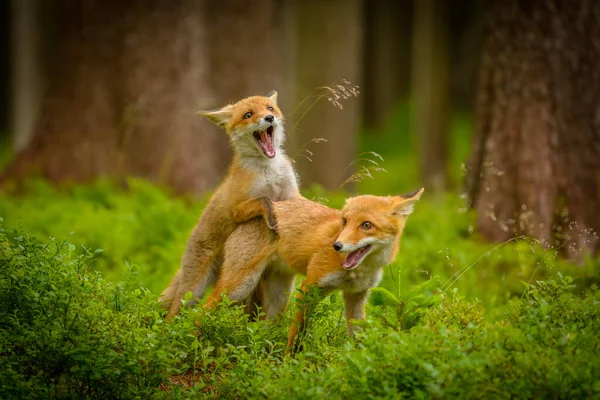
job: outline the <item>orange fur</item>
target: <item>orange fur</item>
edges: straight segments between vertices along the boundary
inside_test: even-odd
[[[178,313],[183,299],[187,292],[192,292],[195,298],[201,298],[208,286],[215,283],[223,256],[223,245],[237,225],[233,215],[235,210],[242,211],[248,199],[264,196],[280,200],[288,199],[299,196],[296,178],[291,163],[281,148],[284,138],[283,117],[276,103],[276,91],[268,97],[256,96],[247,98],[218,110],[198,112],[225,129],[229,136],[234,155],[227,177],[214,193],[191,234],[179,269],[169,285],[163,292],[160,299],[169,310],[168,318]],[[275,154],[271,157],[260,143],[270,129],[270,143]]]
[[[398,250],[399,242],[407,217],[422,193],[422,189],[410,195],[382,197],[365,195],[348,199],[344,208],[340,211],[300,197],[289,200],[274,202],[268,208],[263,200],[251,200],[238,215],[246,219],[262,215],[268,220],[272,213],[277,225],[277,234],[273,233],[260,221],[253,221],[240,225],[225,243],[225,257],[217,285],[206,306],[211,308],[219,301],[224,291],[233,300],[247,300],[260,283],[261,300],[267,317],[272,318],[284,311],[289,301],[289,295],[293,289],[293,279],[296,274],[302,274],[307,276],[302,285],[302,292],[306,293],[318,286],[324,294],[336,289],[343,289],[348,333],[353,335],[352,319],[364,319],[364,308],[370,288],[376,286],[380,281],[383,267],[393,260]],[[305,313],[301,306],[289,333],[288,346],[292,347],[298,333],[304,325]],[[363,254],[362,258],[356,258],[356,254]],[[340,249],[334,249],[335,242]]]

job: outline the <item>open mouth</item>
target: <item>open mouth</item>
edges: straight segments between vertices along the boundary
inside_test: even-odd
[[[273,158],[276,153],[273,144],[273,126],[269,126],[266,130],[260,132],[256,131],[254,133],[254,137],[258,142],[264,153],[266,157]]]
[[[349,253],[344,261],[343,265],[344,269],[349,270],[354,269],[363,259],[371,248],[371,244],[366,246],[359,249]]]

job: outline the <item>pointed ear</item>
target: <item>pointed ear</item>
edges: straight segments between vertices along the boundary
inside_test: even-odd
[[[214,123],[222,127],[224,127],[231,118],[232,114],[230,109],[228,106],[220,109],[215,110],[203,111],[198,111],[196,114],[201,115],[206,117]]]
[[[267,98],[272,101],[276,106],[277,104],[277,98],[278,94],[277,91],[273,90],[267,95]]]
[[[408,215],[412,213],[414,206],[421,196],[424,191],[424,187],[414,192],[395,197],[396,201],[393,207],[393,215]]]

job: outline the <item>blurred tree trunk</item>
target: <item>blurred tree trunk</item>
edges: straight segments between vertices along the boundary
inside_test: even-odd
[[[359,85],[362,74],[362,26],[361,22],[362,0],[306,0],[298,3],[288,14],[294,16],[293,22],[294,30],[293,41],[295,49],[293,71],[295,77],[294,104],[298,105],[309,96],[317,94],[324,94],[326,90],[315,90],[320,87],[329,86],[340,94],[342,90],[335,84],[342,84],[345,79],[352,84],[347,86]],[[309,98],[291,116],[288,125],[288,134],[290,138],[290,155],[295,158],[298,171],[304,187],[316,182],[330,189],[337,189],[353,171],[351,164],[356,156],[356,141],[361,122],[361,107],[360,98],[339,99],[343,109],[327,100],[336,96],[332,93],[327,93],[311,110],[306,109],[314,102],[314,97]],[[306,144],[313,138],[326,138],[327,142]],[[306,154],[305,149],[312,151],[312,155]],[[299,119],[296,129],[292,129]]]
[[[600,229],[600,4],[595,1],[550,0],[545,2],[497,1],[489,7],[477,100],[476,128],[468,184],[472,206],[477,209],[479,230],[488,240],[503,241],[517,234],[526,234],[549,246],[560,246],[566,255],[576,259],[580,250],[597,251],[600,243],[596,234]]]
[[[58,17],[62,24],[54,57],[55,64],[50,75],[50,86],[44,97],[40,119],[34,131],[33,140],[5,172],[3,179],[19,179],[30,173],[38,173],[54,181],[88,181],[100,176],[140,176],[173,187],[176,191],[198,192],[217,184],[230,158],[226,134],[194,114],[198,109],[216,107],[250,94],[269,91],[277,83],[266,81],[266,77],[277,76],[278,64],[267,59],[273,54],[275,2],[270,0],[248,2],[234,1],[219,3],[222,13],[216,13],[214,3],[190,0],[141,2],[61,0],[58,4]],[[265,55],[257,58],[257,52]]]
[[[12,0],[11,5],[11,61],[11,78],[14,83],[11,92],[14,99],[12,104],[10,130],[12,138],[13,149],[19,151],[25,148],[29,142],[33,133],[35,121],[38,117],[42,100],[43,80],[41,43],[43,38],[42,31],[43,27],[41,15],[42,0],[22,0],[18,1]]]
[[[364,122],[366,127],[376,130],[380,129],[396,106],[408,97],[409,91],[410,61],[410,51],[412,0],[398,0],[396,1],[380,1],[368,2],[364,3],[365,38],[364,61],[365,66],[362,93],[364,100]]]
[[[204,19],[206,35],[207,61],[210,72],[209,78],[215,104],[219,107],[247,96],[256,95],[265,95],[274,90],[279,91],[278,101],[286,101],[287,92],[280,90],[283,84],[284,66],[289,50],[281,47],[285,26],[283,0],[239,0],[217,1],[205,0]]]
[[[449,66],[447,50],[447,25],[444,0],[419,0],[414,3],[415,10],[412,73],[413,80],[414,120],[415,132],[419,137],[421,172],[424,187],[430,190],[439,191],[445,189],[447,184],[447,145],[449,122]]]
[[[485,0],[463,0],[460,7],[451,7],[447,8],[448,16],[448,33],[450,39],[448,45],[450,80],[449,84],[450,100],[453,111],[465,112],[472,114],[474,110],[474,101],[477,83],[476,77],[478,72],[483,42],[483,24],[484,16],[483,12]]]

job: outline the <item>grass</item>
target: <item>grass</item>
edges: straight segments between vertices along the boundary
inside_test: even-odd
[[[119,188],[107,182],[56,189],[41,181],[31,181],[25,193],[17,196],[0,195],[0,215],[3,219],[0,240],[0,326],[1,398],[46,397],[129,397],[310,398],[418,397],[423,398],[594,397],[600,394],[598,340],[598,261],[589,260],[583,265],[573,265],[556,258],[554,253],[523,239],[499,245],[484,243],[473,232],[474,215],[463,211],[460,197],[452,195],[422,199],[409,219],[398,258],[386,270],[380,287],[372,292],[367,319],[356,343],[345,336],[341,297],[335,293],[313,307],[303,352],[292,358],[284,354],[287,328],[291,322],[291,311],[277,324],[249,320],[238,307],[223,307],[210,314],[191,309],[168,325],[156,300],[177,267],[188,235],[206,199],[180,199],[146,182],[131,180],[126,188]],[[327,197],[332,206],[341,206],[344,196],[315,188],[305,193],[308,197]]]
[[[341,299],[333,294],[312,308],[303,351],[294,357],[284,355],[286,330],[291,320],[291,312],[275,324],[248,320],[241,308],[227,304],[210,313],[188,308],[171,323],[166,323],[154,293],[138,285],[137,267],[130,264],[122,282],[111,282],[93,269],[99,252],[91,250],[79,251],[75,245],[63,240],[38,241],[23,232],[0,230],[0,324],[0,398],[274,398],[443,398],[592,398],[600,395],[598,377],[600,358],[597,333],[600,328],[600,292],[593,286],[578,294],[571,278],[558,273],[551,279],[524,286],[520,294],[499,308],[503,313],[502,319],[488,320],[481,301],[464,299],[457,290],[435,291],[436,283],[433,279],[389,301],[376,301],[368,307],[369,317],[353,343],[344,334]]]
[[[227,304],[209,313],[189,308],[168,324],[156,299],[176,271],[189,234],[208,198],[178,197],[143,180],[129,180],[124,188],[104,180],[88,185],[66,185],[58,188],[39,180],[30,180],[20,194],[0,194],[0,393],[0,398],[329,398],[591,398],[600,397],[599,293],[600,260],[588,259],[578,266],[559,259],[553,249],[544,249],[535,242],[521,237],[502,244],[485,243],[475,232],[475,215],[466,209],[457,189],[462,176],[460,165],[468,155],[469,119],[459,116],[454,118],[450,178],[455,191],[437,196],[425,194],[408,221],[398,257],[385,271],[381,285],[373,290],[367,309],[368,317],[354,342],[345,335],[341,296],[337,292],[312,305],[303,351],[292,358],[284,352],[294,304],[283,318],[275,323],[249,320],[240,307]],[[381,154],[387,174],[377,172],[357,184],[360,192],[379,194],[403,193],[420,186],[414,139],[410,136],[409,106],[402,107],[381,132],[362,135],[360,149]],[[339,208],[348,194],[341,192],[331,193],[315,185],[302,194]]]
[[[95,269],[102,272],[104,277],[116,283],[123,277],[125,260],[138,266],[138,283],[156,294],[165,288],[177,268],[189,234],[196,221],[207,198],[197,199],[176,198],[144,181],[130,180],[126,189],[119,189],[104,180],[92,185],[57,189],[42,181],[31,181],[25,193],[16,197],[0,195],[0,215],[4,220],[4,226],[11,229],[20,229],[46,241],[49,237],[68,238],[81,253],[87,249],[102,249],[93,265]],[[474,215],[464,210],[462,200],[457,196],[449,194],[440,197],[424,198],[409,219],[398,258],[387,270],[381,286],[394,291],[398,278],[406,285],[419,284],[437,275],[444,283],[466,266],[470,267],[453,286],[470,299],[479,299],[489,309],[507,302],[511,297],[520,293],[523,287],[521,283],[543,279],[560,271],[574,276],[581,285],[588,286],[597,279],[598,263],[591,260],[582,265],[576,266],[558,259],[552,251],[545,251],[534,243],[526,240],[514,241],[498,247],[480,240],[474,233]],[[341,193],[330,194],[317,187],[305,192],[308,198],[328,198],[328,205],[339,208],[346,197]]]

